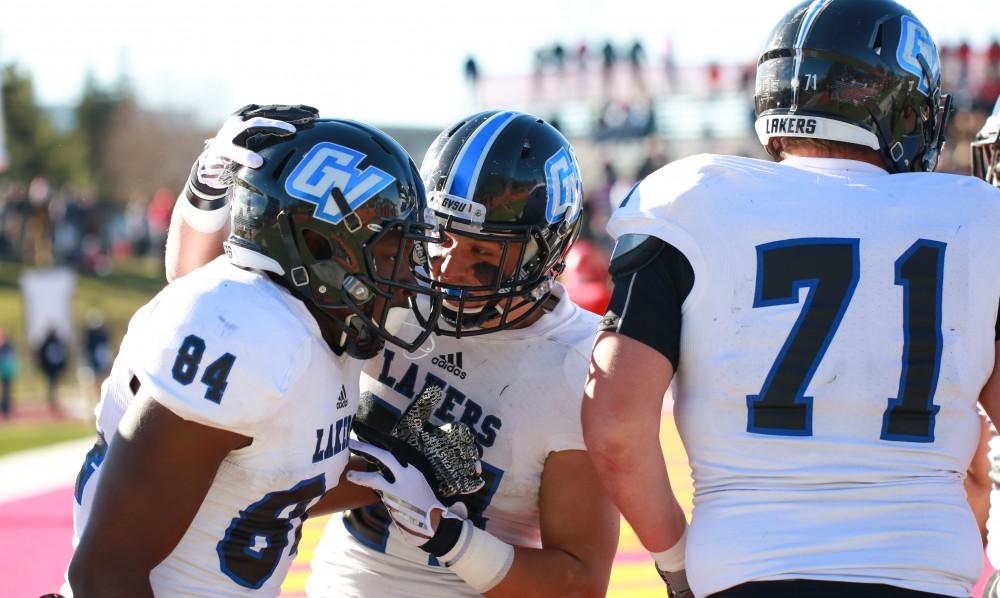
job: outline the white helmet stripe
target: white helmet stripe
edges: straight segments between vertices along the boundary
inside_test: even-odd
[[[877,151],[880,147],[878,137],[873,133],[861,127],[833,119],[815,116],[787,114],[783,115],[765,115],[758,118],[755,123],[755,129],[761,143],[766,146],[772,137],[800,137],[838,141],[862,145]]]

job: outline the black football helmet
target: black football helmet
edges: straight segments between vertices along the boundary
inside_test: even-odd
[[[971,144],[972,154],[972,174],[999,188],[1000,188],[1000,97],[998,97],[992,113],[987,119],[984,125]]]
[[[942,147],[952,98],[940,90],[941,73],[937,47],[926,28],[909,10],[890,0],[806,0],[784,15],[772,32],[758,61],[755,95],[756,131],[761,142],[773,156],[771,137],[807,137],[852,143],[879,151],[891,172],[933,171]]]
[[[405,150],[390,137],[372,126],[347,120],[319,119],[297,124],[297,134],[287,137],[257,134],[245,143],[265,160],[258,169],[244,167],[235,172],[232,193],[232,232],[225,247],[231,261],[238,266],[264,271],[311,307],[322,327],[332,322],[337,339],[326,338],[334,349],[362,359],[376,355],[386,339],[410,351],[420,346],[430,333],[440,308],[440,296],[413,278],[413,269],[426,261],[426,243],[436,241],[436,223],[428,219],[424,189],[415,166]],[[426,296],[429,316],[423,328],[407,323],[408,330],[401,329],[417,295]]]
[[[555,128],[537,117],[514,111],[486,111],[467,117],[442,132],[429,148],[420,170],[428,195],[428,203],[444,232],[443,244],[429,249],[432,267],[451,239],[467,239],[496,244],[492,259],[498,260],[498,268],[476,268],[476,283],[462,284],[418,272],[417,277],[445,294],[438,333],[457,337],[490,333],[517,325],[543,306],[550,295],[551,282],[563,268],[566,254],[581,230],[582,184],[576,157],[569,142]],[[430,319],[418,309],[417,318],[422,321]],[[511,313],[531,303],[529,309]]]

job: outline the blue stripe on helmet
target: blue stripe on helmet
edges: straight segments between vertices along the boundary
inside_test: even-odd
[[[497,135],[503,127],[513,119],[519,113],[507,111],[499,113],[486,120],[474,133],[466,144],[462,155],[453,171],[449,194],[468,199],[483,161]]]

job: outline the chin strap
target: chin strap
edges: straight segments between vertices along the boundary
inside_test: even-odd
[[[482,329],[484,325],[497,318],[503,318],[504,310],[499,306],[506,302],[507,298],[490,300],[479,312],[472,314],[463,314],[461,328],[458,327],[458,312],[442,305],[441,318],[460,334],[462,330],[475,329]],[[541,309],[547,313],[552,311],[558,303],[560,298],[551,293],[551,281],[547,279],[538,285],[529,293],[516,296],[515,301],[519,298],[525,300],[517,304],[513,303],[507,313],[532,303],[541,302]],[[533,311],[540,308],[535,307],[529,310]]]

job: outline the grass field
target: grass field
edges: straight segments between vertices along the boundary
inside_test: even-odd
[[[96,308],[104,314],[112,340],[112,347],[116,350],[133,313],[165,285],[159,259],[132,259],[116,266],[115,272],[106,276],[78,275],[72,307],[75,331],[81,332],[85,314],[89,309]],[[40,401],[44,383],[36,367],[33,352],[27,345],[25,334],[24,301],[19,286],[19,279],[24,268],[18,264],[0,263],[0,328],[8,332],[17,349],[19,372],[14,385],[15,402],[20,400],[32,403]],[[69,368],[61,384],[70,388],[77,384],[76,367],[79,362],[80,338],[70,340],[71,359]]]
[[[16,422],[0,423],[0,456],[23,450],[40,447],[60,442],[95,435],[94,424],[88,421],[70,420],[58,421]]]

